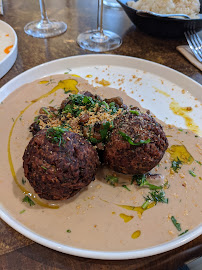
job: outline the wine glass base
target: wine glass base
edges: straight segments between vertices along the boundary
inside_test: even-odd
[[[34,21],[27,24],[24,28],[25,33],[34,37],[39,38],[45,38],[57,36],[62,34],[67,30],[67,26],[64,22],[58,21],[53,21],[55,20],[49,21],[49,20],[47,21]]]
[[[103,32],[103,34],[102,34],[97,30],[91,30],[80,34],[77,38],[77,42],[82,49],[83,47],[83,49],[95,52],[103,52],[115,49],[119,47],[122,43],[121,37],[111,31],[105,30]]]

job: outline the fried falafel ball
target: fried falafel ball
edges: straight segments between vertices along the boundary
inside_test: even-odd
[[[73,196],[95,179],[95,175],[99,164],[99,160],[97,152],[88,141],[76,133],[65,131],[61,128],[50,128],[52,129],[41,130],[32,138],[25,150],[23,157],[23,165],[25,177],[28,179],[31,185],[39,196],[41,198],[48,200],[62,200],[67,199]]]
[[[104,154],[104,160],[105,164],[115,171],[126,174],[143,174],[149,171],[153,168],[159,163],[163,156],[168,146],[168,142],[165,134],[161,125],[151,116],[150,117],[149,111],[146,113],[141,113],[138,108],[134,108],[132,112],[128,112],[125,114],[115,119],[114,124],[115,127],[111,135],[110,141],[106,144]]]

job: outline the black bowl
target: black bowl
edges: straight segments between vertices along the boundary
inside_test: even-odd
[[[202,19],[185,19],[169,18],[151,17],[138,14],[136,10],[128,6],[127,2],[131,0],[117,0],[117,1],[122,7],[130,19],[140,30],[149,34],[152,35],[160,37],[179,37],[183,35],[185,31],[190,30],[194,30],[198,31],[202,29]],[[200,14],[202,14],[202,0],[200,0],[201,7],[200,8]]]

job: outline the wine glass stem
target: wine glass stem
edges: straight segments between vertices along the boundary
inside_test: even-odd
[[[40,7],[41,13],[41,17],[44,22],[45,22],[49,21],[47,15],[46,11],[45,4],[44,0],[39,0]]]
[[[98,0],[98,7],[97,22],[97,30],[101,33],[99,34],[103,34],[104,36],[103,29],[103,0]]]

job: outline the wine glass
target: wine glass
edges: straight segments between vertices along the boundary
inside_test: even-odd
[[[77,42],[81,48],[82,47],[84,49],[95,52],[102,52],[112,50],[119,47],[122,43],[121,37],[115,33],[107,30],[103,30],[103,0],[98,0],[97,22],[97,29],[93,30],[90,30],[80,34],[77,38]]]
[[[67,30],[67,26],[64,22],[52,20],[52,21],[49,20],[47,15],[45,5],[44,0],[39,0],[40,7],[41,13],[41,20],[39,21],[33,21],[27,24],[24,28],[25,33],[34,37],[40,38],[44,38],[53,37],[59,35],[63,33]]]

